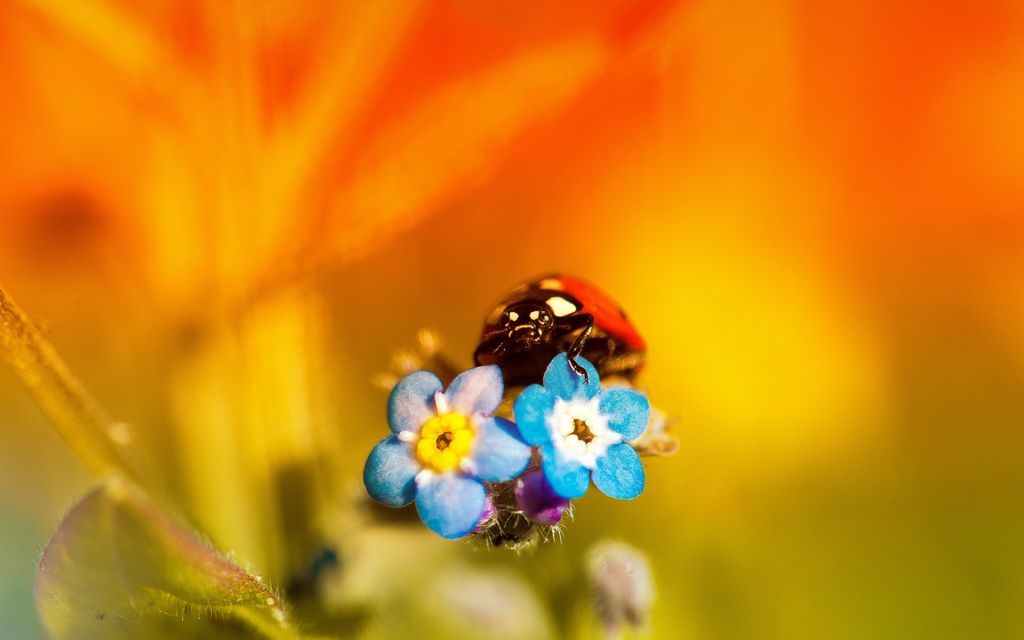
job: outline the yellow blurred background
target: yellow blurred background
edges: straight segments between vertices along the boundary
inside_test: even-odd
[[[589,544],[606,537],[625,539],[650,555],[658,594],[648,630],[656,638],[1024,638],[1024,118],[1024,5],[1015,0],[826,3],[794,0],[516,3],[463,0],[374,3],[14,0],[0,10],[0,283],[38,323],[86,385],[152,461],[153,470],[212,538],[272,577],[289,564],[267,493],[274,470],[317,461],[335,486],[358,491],[364,455],[385,434],[384,397],[369,381],[425,325],[441,331],[449,353],[468,364],[485,312],[515,282],[548,271],[571,272],[596,282],[623,303],[649,345],[648,365],[639,381],[656,406],[674,417],[679,454],[646,461],[647,491],[637,502],[619,503],[593,492],[578,503],[564,542],[523,557],[455,548],[463,562],[519,571],[544,595],[549,567],[580,562]],[[14,638],[41,637],[31,600],[39,549],[92,481],[6,368],[0,370],[0,618]]]

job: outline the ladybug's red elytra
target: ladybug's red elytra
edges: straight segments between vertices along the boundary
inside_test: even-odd
[[[574,358],[581,356],[592,362],[600,375],[619,375],[631,380],[643,366],[646,346],[643,340],[619,305],[606,294],[591,283],[576,277],[562,274],[545,276],[520,285],[506,295],[486,319],[482,335],[473,357],[477,365],[495,364],[500,365],[506,385],[517,386],[540,382],[547,364],[559,352],[567,352],[570,364],[579,375],[587,375]]]

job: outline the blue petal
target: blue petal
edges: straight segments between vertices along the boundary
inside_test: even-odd
[[[579,462],[565,458],[553,444],[548,444],[541,448],[543,460],[542,467],[545,475],[554,491],[559,495],[568,499],[575,499],[585,494],[590,484],[590,470]]]
[[[484,485],[478,480],[450,473],[441,475],[431,475],[417,483],[416,500],[417,511],[425,525],[436,533],[446,538],[459,538],[468,534],[476,527],[485,509],[486,493]]]
[[[422,467],[414,460],[411,447],[407,444],[400,441],[395,435],[391,435],[377,444],[371,452],[364,467],[364,483],[368,493],[375,500],[390,507],[401,507],[412,502],[416,493],[414,478]]]
[[[497,408],[503,396],[503,382],[500,368],[496,365],[489,365],[472,368],[460,374],[453,380],[445,394],[451,409],[456,412],[466,415],[478,414],[491,415]]]
[[[646,428],[650,417],[650,405],[646,396],[634,390],[621,387],[612,387],[603,390],[599,403],[599,411],[608,418],[608,426],[613,430],[621,434],[626,441],[634,440],[641,435]]]
[[[435,394],[443,390],[443,385],[436,375],[427,371],[416,371],[406,376],[395,385],[388,400],[388,422],[393,432],[408,431],[418,432],[423,423],[436,414]]]
[[[543,382],[546,389],[562,399],[569,400],[579,397],[591,400],[601,389],[599,376],[593,365],[584,358],[578,356],[577,361],[589,374],[589,382],[585,381],[584,377],[576,374],[570,367],[566,353],[559,353],[549,364],[544,375]]]
[[[484,418],[477,420],[478,431],[471,459],[475,464],[477,477],[488,482],[503,482],[518,476],[530,462],[531,448],[515,436],[515,425],[504,418]]]
[[[513,410],[520,433],[525,441],[532,445],[538,446],[550,441],[550,433],[547,423],[547,417],[552,413],[556,397],[541,385],[535,384],[528,387],[519,395],[514,404]]]
[[[593,480],[598,489],[610,497],[618,499],[634,499],[642,493],[645,483],[645,476],[643,467],[637,452],[627,443],[621,442],[610,446],[605,455],[598,459],[596,467],[593,473]]]

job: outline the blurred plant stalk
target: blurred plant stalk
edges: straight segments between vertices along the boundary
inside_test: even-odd
[[[151,487],[151,483],[143,480],[141,468],[118,443],[116,429],[97,402],[71,372],[52,346],[4,290],[0,287],[0,351],[41,410],[91,473],[99,477],[118,475]]]

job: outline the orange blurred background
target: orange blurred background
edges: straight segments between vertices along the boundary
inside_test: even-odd
[[[269,548],[230,526],[262,513],[232,499],[259,492],[240,475],[252,456],[316,457],[327,446],[340,483],[358,486],[363,457],[384,432],[383,395],[369,381],[422,326],[436,327],[467,364],[488,307],[518,280],[549,271],[573,272],[600,284],[625,306],[649,345],[649,363],[640,380],[655,405],[676,418],[679,455],[647,461],[648,491],[633,504],[587,495],[563,543],[522,558],[459,550],[470,562],[511,566],[539,584],[545,563],[578,561],[589,544],[605,536],[625,539],[651,555],[658,594],[649,629],[658,638],[1024,637],[1024,465],[1024,118],[1024,4],[1011,0],[915,2],[565,2],[547,6],[461,0],[395,3],[16,1],[0,9],[0,284],[28,311],[114,418],[127,423],[172,489],[200,512],[230,503],[230,514],[203,524],[240,552]],[[0,615],[20,638],[41,635],[30,600],[37,552],[91,481],[5,368],[0,373]],[[252,421],[216,422],[221,394],[244,393]],[[256,372],[245,393],[230,389],[232,371]],[[268,413],[263,395],[281,392],[293,403]],[[297,415],[316,424],[298,436],[286,426]],[[240,431],[264,444],[235,452]]]

